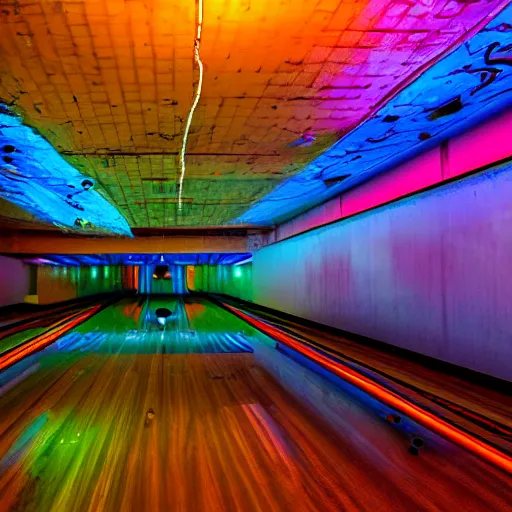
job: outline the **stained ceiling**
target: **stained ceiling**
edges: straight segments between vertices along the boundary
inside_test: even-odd
[[[199,55],[204,67],[204,78],[186,146],[186,166],[182,211],[177,209],[180,157],[186,124],[199,84],[199,66],[193,55],[198,21],[198,4],[191,1],[131,0],[17,0],[0,2],[0,102],[8,105],[29,126],[36,129],[80,175],[94,179],[97,193],[120,212],[131,228],[158,228],[182,226],[223,226],[240,218],[240,224],[258,224],[257,218],[243,214],[286,179],[294,176],[329,147],[374,114],[438,60],[482,29],[507,2],[496,0],[366,0],[360,1],[306,0],[205,0]],[[266,225],[274,220],[263,215]],[[8,172],[23,174],[23,168]]]

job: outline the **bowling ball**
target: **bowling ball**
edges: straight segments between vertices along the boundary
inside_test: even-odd
[[[172,314],[170,310],[166,308],[159,308],[157,309],[156,309],[155,313],[157,317],[166,318],[170,316]]]

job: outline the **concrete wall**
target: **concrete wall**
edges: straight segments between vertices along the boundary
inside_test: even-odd
[[[29,266],[18,260],[0,255],[0,307],[24,302],[25,296],[29,294],[29,279],[30,281]]]
[[[314,230],[264,248],[254,255],[253,299],[257,303],[383,341],[443,360],[512,381],[512,163],[365,213]]]
[[[248,264],[236,266],[230,265],[206,265],[192,266],[187,268],[187,286],[190,291],[224,294],[250,301],[252,298],[252,264]]]

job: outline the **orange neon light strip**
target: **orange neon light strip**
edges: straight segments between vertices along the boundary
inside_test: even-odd
[[[75,317],[67,323],[51,331],[36,337],[24,344],[12,350],[0,357],[0,372],[24,358],[44,348],[52,343],[61,336],[79,324],[92,316],[98,312],[101,306],[97,305]]]
[[[463,431],[439,417],[396,394],[339,362],[337,362],[297,341],[288,335],[264,322],[253,317],[227,304],[222,304],[229,310],[266,334],[311,359],[341,378],[394,409],[401,412],[421,425],[464,448],[507,472],[512,474],[512,458],[473,436]]]

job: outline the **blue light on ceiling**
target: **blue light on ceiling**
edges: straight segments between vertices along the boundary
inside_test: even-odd
[[[23,124],[22,120],[7,106],[0,104],[0,197],[23,208],[40,221],[52,224],[62,229],[88,233],[102,233],[132,236],[128,223],[115,207],[106,200],[97,190],[93,189],[94,183],[90,178],[82,175],[64,160],[48,141]]]
[[[24,262],[36,264],[47,264],[63,266],[91,266],[95,267],[99,266],[124,265],[180,265],[184,266],[189,265],[228,265],[245,264],[251,261],[251,253],[192,253],[190,254],[105,254],[71,255],[40,255],[24,258]],[[97,268],[93,273],[97,273]]]
[[[482,30],[424,73],[399,93],[372,117],[337,142],[303,169],[300,173],[284,182],[231,223],[236,224],[270,225],[282,222],[375,176],[398,165],[422,152],[512,106],[512,6],[511,4]]]

